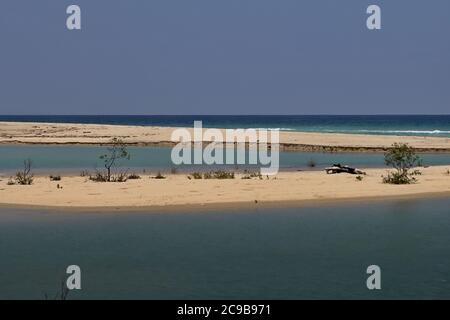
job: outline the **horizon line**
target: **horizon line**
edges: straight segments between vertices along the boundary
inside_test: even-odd
[[[166,117],[187,116],[216,116],[220,117],[233,116],[248,116],[263,117],[272,116],[276,117],[289,116],[450,116],[450,113],[431,113],[427,114],[417,113],[403,114],[399,113],[385,114],[382,113],[378,114],[0,114],[0,117],[24,117],[28,116],[37,117],[48,116],[52,117],[61,116],[73,117],[78,116],[85,117],[94,116],[131,116],[154,117],[162,116]]]

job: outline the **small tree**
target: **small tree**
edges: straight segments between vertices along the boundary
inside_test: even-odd
[[[125,144],[122,140],[114,137],[111,141],[111,146],[107,148],[108,154],[101,155],[100,158],[104,162],[104,166],[106,170],[106,181],[111,182],[111,169],[116,166],[117,162],[121,159],[125,159],[130,160],[130,155],[126,148]]]
[[[394,143],[390,149],[385,153],[385,161],[386,165],[393,167],[396,171],[388,174],[388,176],[383,178],[383,183],[400,184],[409,184],[414,182],[417,180],[412,176],[416,175],[416,172],[411,172],[410,170],[415,167],[421,164],[420,158],[415,152],[414,148],[413,148],[407,144]]]
[[[33,174],[31,173],[32,161],[28,159],[24,161],[24,168],[23,170],[16,173],[15,179],[17,183],[17,184],[24,185],[31,185],[33,182]]]

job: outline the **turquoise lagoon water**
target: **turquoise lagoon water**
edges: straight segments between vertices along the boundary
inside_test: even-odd
[[[26,145],[0,145],[0,172],[9,172],[21,168],[25,159],[32,159],[34,169],[45,171],[72,171],[77,173],[81,170],[92,170],[103,166],[98,156],[105,153],[106,148],[97,146],[72,146]],[[382,154],[368,153],[325,153],[303,152],[280,152],[280,168],[285,169],[306,169],[308,161],[312,159],[316,162],[318,169],[336,163],[340,163],[360,167],[379,167],[384,166],[384,158]],[[171,148],[159,147],[128,147],[132,159],[121,163],[125,167],[155,170],[168,170],[174,166],[171,161]],[[425,165],[445,165],[450,164],[450,154],[426,154],[422,156]],[[181,166],[181,170],[195,170],[199,166]]]
[[[366,203],[353,203],[278,209],[204,210],[199,212],[157,213],[134,212],[110,213],[53,211],[0,208],[0,299],[24,298],[43,299],[45,293],[52,297],[59,287],[67,265],[78,264],[82,271],[82,290],[69,295],[70,299],[289,299],[341,298],[346,299],[450,299],[450,198],[421,200],[394,200]],[[370,292],[366,287],[366,267],[374,264],[380,266],[382,290]]]

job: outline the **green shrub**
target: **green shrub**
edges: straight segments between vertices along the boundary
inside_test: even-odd
[[[391,172],[385,177],[383,177],[383,183],[400,185],[403,184],[410,184],[416,182],[416,178],[403,174],[399,172]]]
[[[59,175],[56,176],[50,175],[50,181],[61,181],[61,176]]]
[[[420,157],[416,155],[414,148],[413,148],[407,144],[401,144],[395,143],[385,154],[385,164],[394,168],[396,172],[391,172],[385,177],[383,177],[383,182],[391,184],[410,184],[416,182],[414,175],[418,175],[420,171],[416,170],[411,173],[411,169],[417,166],[421,165]]]

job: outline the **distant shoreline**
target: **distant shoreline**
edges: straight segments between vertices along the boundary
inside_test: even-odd
[[[170,140],[172,131],[179,128],[175,127],[104,125],[61,123],[6,122],[0,122],[0,144],[53,145],[106,145],[114,137],[120,137],[127,145],[134,146],[163,147],[172,147],[175,143]],[[361,134],[301,132],[293,131],[280,131],[280,151],[318,152],[385,152],[394,142],[408,143],[420,153],[450,153],[450,138],[444,137],[402,136]],[[185,128],[191,131],[193,128]]]

